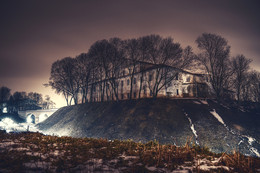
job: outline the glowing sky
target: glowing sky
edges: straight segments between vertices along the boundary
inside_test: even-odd
[[[252,67],[260,72],[260,21],[260,2],[257,0],[220,0],[216,1],[202,0],[132,0],[93,0],[77,1],[73,0],[69,1],[65,0],[23,0],[2,0],[0,6],[0,86],[5,85],[12,89],[12,92],[19,91],[29,91],[39,92],[44,95],[49,94],[56,103],[58,107],[65,105],[65,101],[53,91],[49,88],[44,88],[42,84],[48,82],[51,65],[55,60],[69,56],[73,57],[83,52],[87,52],[91,44],[100,39],[115,37],[126,38],[132,38],[152,34],[159,34],[163,36],[171,36],[183,46],[191,45],[196,51],[196,46],[194,42],[198,36],[204,32],[216,33],[226,38],[231,46],[231,55],[243,54],[248,58],[253,59]]]

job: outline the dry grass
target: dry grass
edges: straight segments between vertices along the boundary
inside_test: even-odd
[[[209,151],[209,149],[190,145],[191,141],[187,140],[186,146],[178,147],[174,145],[162,145],[157,141],[151,141],[145,144],[133,142],[132,140],[121,141],[117,140],[110,141],[106,139],[80,138],[47,136],[37,133],[18,133],[10,134],[0,131],[0,172],[4,171],[21,172],[21,170],[41,172],[71,172],[90,171],[88,172],[102,171],[105,165],[107,170],[111,172],[118,170],[125,172],[151,172],[148,167],[154,167],[158,170],[167,171],[171,171],[177,169],[188,169],[198,172],[256,172],[260,167],[260,160],[256,158],[244,156],[236,152],[233,154],[216,154]],[[216,169],[202,170],[202,162],[206,160],[210,164]],[[228,169],[224,169],[221,167],[227,167]]]

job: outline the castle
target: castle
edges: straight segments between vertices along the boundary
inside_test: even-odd
[[[204,74],[193,73],[166,65],[158,65],[145,62],[138,61],[135,65],[126,63],[120,67],[118,67],[117,71],[111,71],[108,78],[98,81],[92,82],[89,86],[87,97],[87,101],[95,102],[117,100],[122,100],[144,98],[160,97],[179,98],[190,98],[199,97],[201,98],[210,96],[210,85],[208,81],[208,76]]]

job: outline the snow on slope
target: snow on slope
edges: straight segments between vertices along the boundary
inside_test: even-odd
[[[225,126],[226,126],[222,118],[216,113],[215,109],[212,109],[214,110],[209,112],[219,121],[219,122]]]
[[[195,136],[196,140],[196,144],[199,145],[199,143],[197,139],[198,136],[193,123],[192,122],[191,118],[190,118],[186,112],[184,113],[187,118],[188,118],[190,125],[190,127],[192,131]]]
[[[253,142],[256,142],[256,140],[252,137],[244,135],[241,135],[236,133],[232,130],[226,125],[221,117],[215,110],[214,108],[212,112],[211,110],[210,112],[220,123],[224,125],[224,127],[226,127],[228,131],[229,131],[233,134],[239,136],[242,140],[237,144],[240,145],[243,141],[244,143],[244,138],[247,138],[247,141],[250,147],[249,149],[251,153],[255,154],[258,157],[260,157],[260,154],[257,149],[252,146]]]

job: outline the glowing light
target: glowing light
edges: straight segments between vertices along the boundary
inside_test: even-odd
[[[17,125],[12,119],[8,118],[5,118],[1,120],[0,123],[0,127],[4,128],[7,132],[13,131],[14,129]]]
[[[34,125],[35,121],[35,116],[33,114],[29,114],[31,115],[27,116],[26,121],[28,123],[33,123]]]
[[[7,107],[4,107],[2,112],[4,113],[8,113]]]
[[[15,124],[13,120],[9,118],[4,118],[4,120],[3,118],[1,122],[7,125],[14,125]]]
[[[39,122],[41,122],[45,121],[48,117],[48,115],[46,114],[41,114],[39,117]]]

